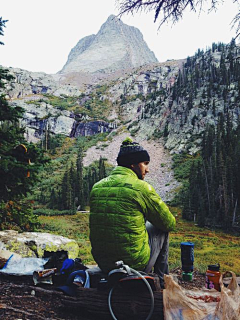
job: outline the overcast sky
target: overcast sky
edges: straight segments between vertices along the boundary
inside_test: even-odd
[[[48,73],[57,73],[67,61],[68,54],[81,38],[98,32],[101,26],[111,14],[118,14],[115,4],[115,0],[0,0],[0,16],[8,21],[4,30],[4,37],[0,38],[5,45],[0,47],[0,65],[7,67],[16,67],[32,71],[42,71]],[[138,28],[142,33],[145,40],[160,62],[170,59],[179,59],[194,55],[198,48],[204,49],[214,42],[221,42],[228,43],[236,34],[235,30],[231,30],[231,22],[240,8],[230,0],[225,0],[224,5],[220,4],[218,10],[209,14],[202,12],[199,18],[195,13],[184,13],[183,20],[173,26],[167,24],[158,31],[158,25],[153,22],[153,13],[132,15],[126,15],[122,17],[122,21],[127,24]]]

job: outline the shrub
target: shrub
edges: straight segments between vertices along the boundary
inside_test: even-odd
[[[19,231],[34,231],[38,225],[38,221],[37,217],[33,212],[32,205],[32,201],[26,200],[17,200],[13,201],[11,200],[6,202],[0,202],[0,230],[13,229]]]

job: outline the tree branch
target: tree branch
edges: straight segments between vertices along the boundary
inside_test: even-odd
[[[209,7],[208,11],[216,10],[219,3],[223,3],[224,0],[175,0],[151,0],[153,1],[145,0],[115,0],[117,6],[119,10],[118,17],[129,13],[133,14],[139,11],[146,11],[144,12],[155,11],[154,22],[159,21],[159,28],[165,23],[170,21],[174,24],[181,19],[182,19],[184,11],[188,8],[192,11],[200,13],[202,12],[204,3],[208,2],[210,7]],[[234,19],[234,25],[239,21],[239,13]],[[233,0],[233,2],[237,2],[240,0]]]

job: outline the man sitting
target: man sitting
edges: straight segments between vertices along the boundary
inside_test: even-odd
[[[164,203],[151,185],[144,181],[145,176],[149,171],[149,167],[150,157],[147,151],[137,143],[128,138],[122,142],[117,159],[118,166],[114,168],[110,175],[95,184],[92,189],[90,197],[90,239],[92,247],[92,254],[101,269],[106,273],[115,268],[115,262],[121,260],[132,268],[140,271],[151,272],[154,266],[154,272],[159,275],[162,287],[164,274],[168,274],[168,251],[169,245],[168,232],[174,229],[175,225],[175,219],[165,203]]]

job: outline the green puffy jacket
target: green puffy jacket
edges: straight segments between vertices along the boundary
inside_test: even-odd
[[[175,219],[164,202],[161,199],[152,186],[143,180],[138,179],[137,175],[130,169],[121,166],[117,166],[108,177],[101,180],[94,185],[90,197],[90,239],[92,247],[92,253],[95,260],[104,272],[108,272],[115,268],[115,262],[121,260],[126,264],[135,269],[139,270],[143,270],[147,264],[150,257],[150,248],[148,242],[148,234],[145,225],[145,220],[149,221],[155,226],[164,231],[171,231],[175,226]]]

